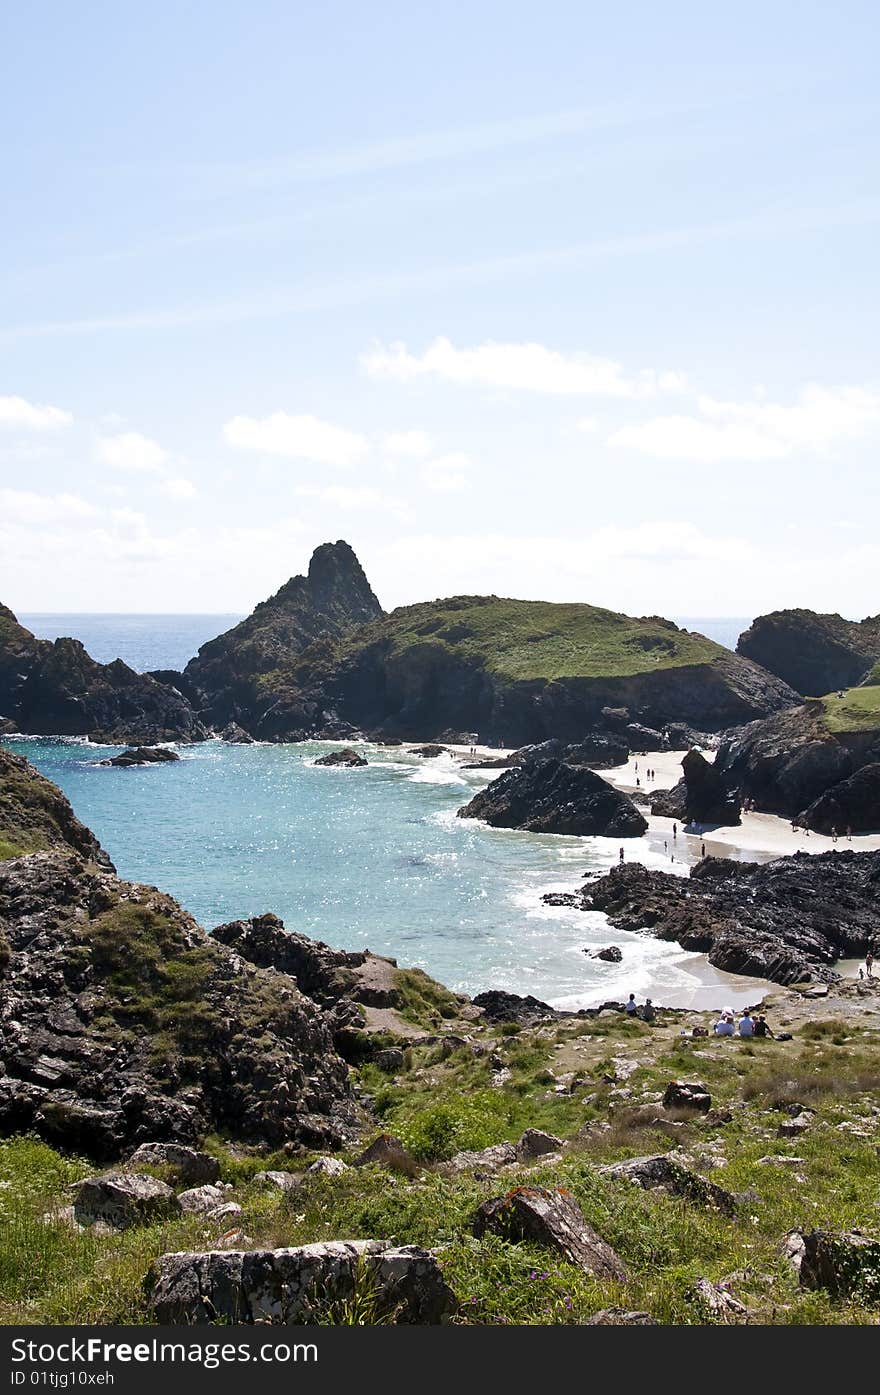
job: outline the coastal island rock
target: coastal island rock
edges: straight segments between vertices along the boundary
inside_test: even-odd
[[[654,799],[651,805],[652,814],[674,818],[686,823],[735,826],[741,822],[741,809],[738,791],[726,781],[721,771],[699,751],[692,749],[687,752],[682,761],[683,778],[672,790],[664,792]]]
[[[506,772],[458,811],[459,817],[483,819],[493,827],[517,828],[535,832],[576,835],[619,837],[640,837],[648,827],[646,820],[629,798],[586,767],[573,766],[553,759],[534,762]]]
[[[181,759],[178,753],[166,747],[137,747],[127,749],[115,756],[98,762],[101,766],[112,766],[124,768],[152,764],[173,763]]]
[[[315,765],[324,766],[365,767],[368,763],[364,757],[350,747],[341,750],[332,752],[315,760]]]

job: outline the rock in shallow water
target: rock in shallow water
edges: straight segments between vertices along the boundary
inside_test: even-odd
[[[647,822],[629,798],[586,767],[573,766],[556,759],[533,762],[507,771],[458,811],[459,817],[484,819],[490,826],[522,829],[527,831],[581,836],[640,837],[648,828]]]

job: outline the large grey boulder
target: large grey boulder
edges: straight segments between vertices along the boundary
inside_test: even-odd
[[[858,1230],[839,1232],[822,1229],[803,1234],[803,1251],[799,1268],[800,1286],[811,1289],[825,1289],[834,1298],[855,1298],[863,1302],[880,1303],[880,1239],[866,1235]]]
[[[433,1253],[417,1246],[395,1246],[380,1240],[323,1242],[289,1249],[165,1254],[156,1260],[145,1281],[154,1320],[160,1324],[205,1324],[220,1321],[236,1323],[305,1324],[332,1313],[334,1305],[350,1300],[357,1292],[368,1294],[377,1317],[404,1324],[439,1324],[454,1313],[458,1304]]]
[[[284,1193],[292,1191],[299,1187],[302,1181],[302,1175],[281,1170],[265,1170],[255,1174],[253,1178],[254,1184],[268,1190],[274,1190]]]
[[[627,1277],[623,1264],[615,1252],[588,1224],[573,1197],[567,1191],[538,1187],[517,1187],[506,1194],[486,1201],[478,1208],[473,1221],[473,1232],[478,1238],[490,1231],[512,1241],[533,1241],[553,1249],[586,1272],[601,1278],[625,1282]]]
[[[602,1173],[612,1178],[627,1181],[646,1190],[661,1190],[671,1195],[683,1198],[697,1205],[716,1209],[732,1217],[736,1210],[736,1201],[731,1193],[702,1177],[664,1154],[636,1157],[606,1166],[601,1169]]]
[[[212,1156],[189,1147],[173,1143],[148,1142],[139,1146],[129,1159],[127,1166],[136,1171],[143,1166],[166,1166],[179,1181],[195,1185],[215,1183],[220,1177],[219,1161]]]
[[[100,1221],[120,1231],[136,1225],[150,1224],[181,1214],[181,1206],[172,1188],[165,1183],[149,1175],[119,1172],[90,1177],[80,1183],[73,1202],[74,1218],[78,1224],[88,1226]]]
[[[227,1200],[225,1189],[209,1184],[179,1192],[177,1199],[182,1211],[186,1214],[210,1214],[223,1205]]]

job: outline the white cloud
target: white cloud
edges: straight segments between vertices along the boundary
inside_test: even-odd
[[[822,450],[840,440],[861,438],[880,426],[880,395],[861,388],[805,386],[795,403],[786,405],[759,400],[742,402],[721,401],[707,396],[698,397],[699,416],[672,415],[624,427],[611,436],[610,445],[634,449],[657,458],[708,463],[732,460],[759,462],[783,459],[798,450]]]
[[[55,430],[71,424],[74,418],[70,412],[48,405],[38,406],[19,396],[0,396],[0,427],[38,431]]]
[[[171,477],[166,480],[163,486],[164,493],[173,499],[182,500],[196,497],[198,491],[191,481],[183,477]]]
[[[350,511],[375,511],[387,513],[401,521],[409,521],[411,513],[408,507],[395,497],[386,495],[370,487],[322,486],[300,485],[295,491],[298,497],[315,499],[330,507]]]
[[[423,458],[429,454],[433,447],[432,438],[425,432],[418,429],[388,434],[383,439],[384,449],[391,454],[413,459]]]
[[[578,354],[566,355],[537,343],[500,343],[490,340],[476,347],[458,349],[445,337],[434,339],[421,356],[411,354],[404,343],[396,342],[387,347],[379,344],[360,358],[362,366],[370,377],[410,383],[420,378],[431,377],[454,383],[556,395],[593,395],[621,398],[654,397],[662,393],[679,393],[686,390],[686,379],[679,373],[645,370],[633,377],[626,377],[620,364],[610,359]]]
[[[421,477],[426,487],[435,492],[461,492],[466,488],[468,481],[467,476],[471,463],[470,457],[464,452],[456,451],[433,459],[422,468]]]
[[[293,415],[280,411],[260,419],[242,415],[236,416],[224,425],[223,431],[228,444],[236,448],[285,457],[304,459],[336,466],[353,466],[361,460],[369,448],[365,436],[326,423],[309,414]]]
[[[9,523],[38,524],[73,522],[94,516],[98,510],[79,496],[68,493],[45,495],[34,492],[0,488],[0,516]]]
[[[137,432],[125,432],[114,436],[102,438],[98,444],[98,456],[101,461],[115,469],[136,473],[156,473],[161,472],[167,460],[167,452],[155,441]]]

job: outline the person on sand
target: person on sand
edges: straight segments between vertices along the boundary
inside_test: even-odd
[[[672,831],[673,835],[673,839],[677,839],[678,826],[674,822]]]
[[[751,1037],[754,1035],[755,1027],[754,1019],[752,1018],[748,1009],[746,1009],[739,1021],[738,1029],[740,1037]]]
[[[701,858],[706,858],[706,846],[704,842],[701,845]]]
[[[619,850],[619,862],[622,863],[625,861],[625,849],[621,846]]]
[[[766,1021],[764,1014],[758,1014],[754,1024],[754,1034],[756,1037],[769,1038],[773,1039],[774,1035]]]
[[[865,960],[865,967],[868,978],[873,978],[873,972],[874,958],[872,950],[869,949],[866,953]]]
[[[634,1015],[637,1011],[637,1006],[634,993],[631,993],[627,1002],[625,1005],[625,1010],[628,1015]]]

